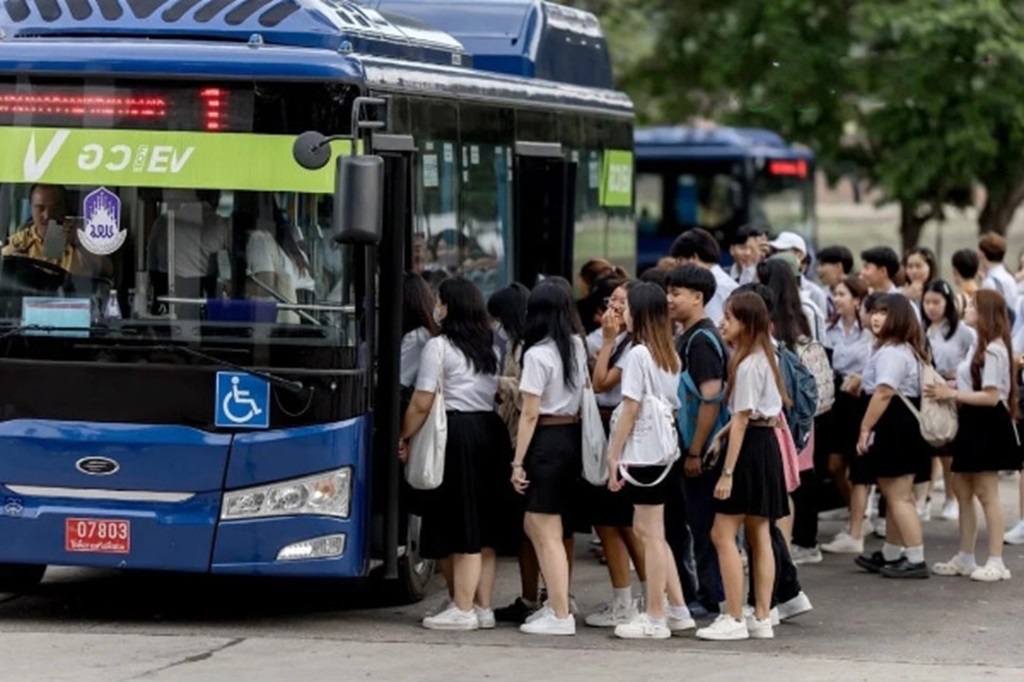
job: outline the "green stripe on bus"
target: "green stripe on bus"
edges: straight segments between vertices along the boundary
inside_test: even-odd
[[[297,165],[291,153],[295,136],[230,133],[136,130],[3,127],[0,131],[0,147],[5,151],[0,160],[0,182],[150,187],[334,193],[334,162],[314,172]],[[347,154],[352,147],[349,141],[332,143],[334,154]]]

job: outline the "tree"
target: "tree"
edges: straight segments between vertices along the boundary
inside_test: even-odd
[[[607,28],[615,35],[621,16],[643,16],[654,37],[650,48],[617,65],[626,69],[622,82],[638,104],[640,122],[680,122],[696,115],[732,124],[767,127],[813,148],[830,180],[852,174],[880,190],[884,201],[900,204],[901,232],[905,248],[916,244],[923,226],[949,208],[969,206],[974,182],[984,186],[986,198],[979,217],[979,230],[1005,232],[1017,207],[1024,201],[1024,38],[1024,15],[1009,2],[997,0],[953,4],[944,0],[772,0],[580,0],[598,10],[615,8]]]

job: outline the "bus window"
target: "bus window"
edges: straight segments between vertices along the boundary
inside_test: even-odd
[[[664,180],[662,174],[648,173],[638,173],[636,179],[636,210],[638,218],[637,227],[639,235],[657,235],[662,224],[664,189]]]
[[[813,198],[813,179],[778,175],[761,172],[755,177],[754,190],[750,208],[751,222],[775,234],[784,231],[792,231],[809,236],[813,231],[811,223],[811,209]]]

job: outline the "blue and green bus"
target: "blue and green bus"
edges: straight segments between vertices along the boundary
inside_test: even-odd
[[[786,143],[776,132],[759,129],[716,126],[695,127],[678,126],[637,129],[635,134],[637,213],[637,259],[640,270],[655,265],[659,258],[666,255],[674,238],[687,229],[699,226],[712,232],[723,246],[723,252],[728,262],[728,248],[737,229],[748,224],[756,225],[773,234],[787,230],[799,233],[812,245],[816,239],[815,194],[815,157],[807,147]]]
[[[406,513],[395,447],[400,416],[398,379],[403,272],[469,276],[487,293],[516,279],[530,284],[544,274],[570,276],[587,257],[602,256],[631,268],[635,254],[632,184],[633,110],[630,98],[613,89],[606,43],[594,15],[539,0],[8,0],[0,21],[0,221],[4,243],[0,277],[0,592],[30,589],[51,565],[269,576],[356,578],[377,575],[397,583],[411,600],[422,597],[431,567],[417,555],[418,521]]]

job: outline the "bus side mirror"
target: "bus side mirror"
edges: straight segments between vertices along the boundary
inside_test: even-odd
[[[367,155],[341,156],[337,158],[333,219],[333,237],[338,243],[355,244],[377,244],[381,240],[383,225],[384,160],[379,156]]]

